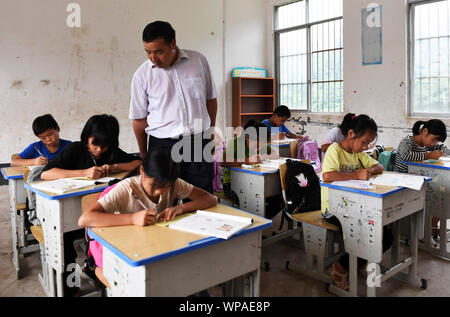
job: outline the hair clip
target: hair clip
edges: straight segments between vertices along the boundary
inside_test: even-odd
[[[352,120],[356,119],[355,118],[355,116],[352,116]]]

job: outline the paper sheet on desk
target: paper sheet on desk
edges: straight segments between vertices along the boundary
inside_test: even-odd
[[[369,189],[371,182],[371,180],[366,180],[368,181],[362,180],[349,180],[345,181],[335,181],[330,184],[333,185],[347,187],[354,187],[360,189]]]
[[[417,190],[420,190],[424,182],[425,177],[416,175],[396,173],[384,173],[374,178],[372,184],[376,185],[397,186],[409,188]]]
[[[439,158],[440,161],[449,162],[450,162],[450,156],[443,156]]]
[[[274,144],[279,143],[277,144],[283,143],[287,143],[292,142],[297,140],[298,139],[286,138],[285,139],[277,140],[272,140],[271,143],[276,143]]]

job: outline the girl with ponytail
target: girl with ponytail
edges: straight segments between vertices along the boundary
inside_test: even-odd
[[[402,162],[404,161],[422,161],[428,159],[438,159],[444,155],[450,155],[450,149],[441,143],[446,140],[446,125],[440,120],[436,119],[432,119],[427,121],[417,121],[412,128],[413,135],[408,135],[402,139],[398,147],[395,159],[394,171],[407,173],[408,171],[407,165]],[[433,244],[437,247],[439,238],[439,231],[438,226],[439,218],[433,216],[432,221],[432,235]]]
[[[432,119],[428,121],[417,121],[412,128],[413,135],[409,135],[403,138],[398,146],[397,151],[394,168],[394,171],[407,173],[408,170],[407,165],[402,163],[404,161],[422,161],[428,159],[438,159],[444,155],[450,155],[450,149],[441,143],[446,140],[446,125],[440,120],[436,119]]]

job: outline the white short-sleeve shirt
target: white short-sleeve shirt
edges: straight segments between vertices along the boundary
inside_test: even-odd
[[[345,138],[345,137],[342,133],[339,127],[334,127],[328,131],[327,135],[322,143],[323,144],[331,144],[335,142],[338,143],[342,142]]]
[[[201,132],[210,128],[211,124],[205,101],[217,98],[216,89],[209,65],[206,59],[201,53],[190,50],[182,50],[178,48],[179,53],[176,61],[173,66],[166,68],[158,68],[148,59],[136,70],[131,83],[131,97],[129,119],[138,119],[147,118],[147,126],[145,130],[147,134],[158,138],[168,138]],[[198,119],[194,130],[194,122],[197,118]]]

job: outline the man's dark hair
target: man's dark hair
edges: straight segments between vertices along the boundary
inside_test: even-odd
[[[58,130],[58,125],[56,121],[52,116],[51,114],[45,114],[47,115],[40,116],[34,119],[33,123],[32,124],[32,128],[34,133],[38,138],[38,135],[50,129]]]
[[[143,36],[142,38],[145,43],[149,43],[159,38],[163,38],[166,44],[170,45],[175,38],[175,31],[172,27],[168,22],[160,21],[154,21],[146,26],[143,32]]]
[[[291,115],[290,111],[288,107],[283,105],[281,105],[275,109],[273,114],[276,115],[278,115],[280,117],[290,118],[291,116]]]
[[[116,118],[111,115],[104,114],[100,115],[95,115],[90,118],[85,125],[82,131],[80,139],[84,146],[88,146],[88,139],[93,136],[93,141],[91,142],[95,145],[98,145],[102,147],[108,147],[108,150],[113,150],[119,147],[119,142],[118,140],[119,136],[119,124]]]

